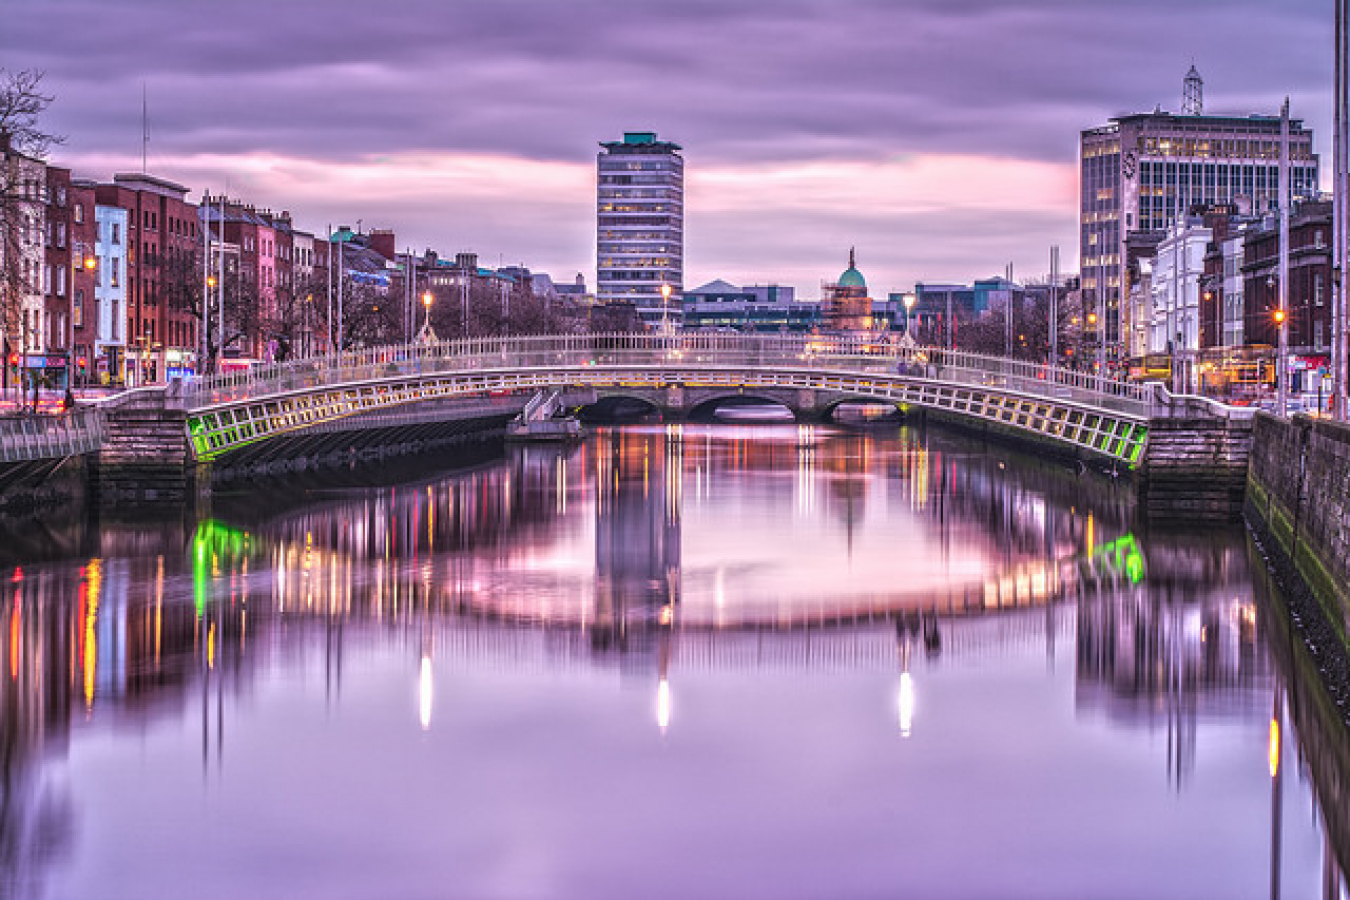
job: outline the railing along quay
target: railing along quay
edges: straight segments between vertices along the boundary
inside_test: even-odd
[[[426,375],[483,370],[546,370],[587,366],[622,368],[737,368],[835,370],[849,374],[899,375],[976,387],[999,389],[1041,398],[1081,404],[1143,418],[1166,413],[1167,405],[1158,385],[1125,383],[1087,373],[1035,363],[930,347],[909,347],[868,337],[695,334],[665,335],[629,334],[578,335],[460,339],[429,344],[394,345],[307,358],[241,372],[205,377],[183,386],[183,402],[190,409],[307,389]]]
[[[102,442],[104,426],[102,410],[92,407],[77,408],[66,412],[52,415],[22,414],[0,416],[0,463],[26,462],[47,459],[58,459],[97,451]]]

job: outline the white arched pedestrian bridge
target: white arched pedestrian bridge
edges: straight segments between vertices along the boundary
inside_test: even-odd
[[[363,413],[422,402],[478,398],[495,392],[558,389],[640,397],[666,410],[686,410],[698,402],[735,395],[763,397],[781,402],[800,414],[819,415],[846,400],[878,401],[903,409],[924,408],[1025,433],[1133,467],[1141,461],[1153,421],[1170,416],[1177,403],[1160,386],[1127,384],[1084,373],[1025,362],[932,348],[910,347],[866,336],[694,334],[670,335],[626,334],[489,338],[376,348],[302,360],[186,382],[169,390],[169,403],[184,408],[191,452],[199,460],[212,460],[241,447]]]

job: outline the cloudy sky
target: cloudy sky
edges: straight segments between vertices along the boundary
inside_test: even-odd
[[[54,100],[45,122],[68,139],[54,159],[93,179],[140,168],[142,89],[149,99],[149,171],[200,190],[227,191],[261,207],[291,210],[300,226],[319,233],[337,223],[395,229],[400,247],[477,251],[485,263],[520,263],[568,280],[581,271],[594,286],[594,171],[597,142],[645,129],[683,145],[686,162],[686,286],[720,277],[736,283],[779,282],[812,297],[843,268],[851,245],[875,297],[923,281],[968,281],[1014,268],[1018,278],[1045,273],[1050,245],[1059,244],[1066,268],[1075,265],[1078,131],[1122,113],[1180,106],[1182,76],[1193,62],[1205,77],[1206,112],[1276,112],[1283,96],[1315,130],[1329,185],[1333,6],[1327,0],[705,0],[123,0],[0,0],[0,68],[43,70]]]

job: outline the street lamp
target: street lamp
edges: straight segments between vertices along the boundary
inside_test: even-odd
[[[81,289],[77,289],[75,275],[81,268],[88,273],[93,273],[97,265],[97,258],[91,254],[86,254],[83,241],[76,241],[74,253],[72,255],[72,269],[70,286],[71,310],[69,325],[69,339],[67,345],[68,357],[67,366],[67,387],[72,388],[75,384],[77,355],[75,345],[76,311],[80,314],[81,328],[83,321],[85,299]]]
[[[430,310],[434,299],[434,295],[429,289],[422,294],[421,298],[425,311],[425,317],[424,324],[417,337],[418,342],[429,344],[435,342],[436,338],[430,322]]]
[[[904,294],[903,302],[906,312],[906,326],[905,333],[912,338],[911,329],[911,316],[912,310],[916,303],[918,297],[912,292]]]
[[[660,289],[662,300],[662,330],[664,334],[670,334],[670,329],[668,314],[668,305],[672,290],[671,284],[663,283]]]
[[[1280,292],[1276,306],[1272,313],[1272,318],[1277,331],[1276,383],[1277,388],[1276,407],[1276,414],[1283,418],[1287,413],[1288,376],[1287,371],[1288,340],[1287,313],[1284,303],[1284,293]],[[1267,288],[1273,290],[1277,282],[1272,274],[1267,280]]]

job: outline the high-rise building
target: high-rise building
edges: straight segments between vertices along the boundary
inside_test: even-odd
[[[683,269],[684,164],[679,145],[659,140],[653,132],[628,132],[622,141],[602,142],[597,159],[597,299],[600,304],[631,303],[642,321],[650,327],[679,324]]]
[[[1131,346],[1143,331],[1122,320],[1120,297],[1129,295],[1131,278],[1138,259],[1151,256],[1178,214],[1198,205],[1233,203],[1241,210],[1261,212],[1272,208],[1277,199],[1282,119],[1277,115],[1219,116],[1203,114],[1200,75],[1192,69],[1185,80],[1185,113],[1175,114],[1159,111],[1115,117],[1106,125],[1082,131],[1080,147],[1080,259],[1083,298],[1090,311],[1103,308],[1109,358],[1140,354],[1145,348]],[[1318,183],[1318,157],[1312,152],[1313,134],[1299,119],[1291,119],[1289,140],[1291,189],[1295,198],[1313,197]]]

